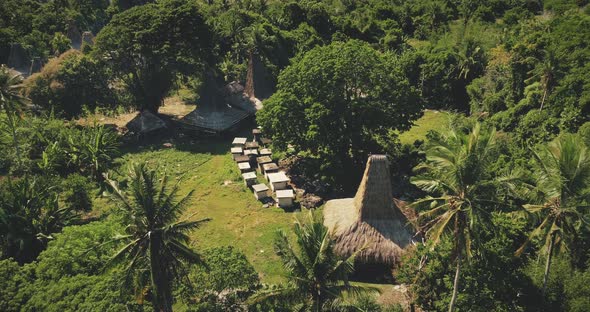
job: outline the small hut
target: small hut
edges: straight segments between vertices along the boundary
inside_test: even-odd
[[[271,163],[274,161],[268,156],[257,157],[258,168],[262,174],[263,173],[264,173],[263,165],[266,164]]]
[[[245,155],[238,155],[234,157],[234,159],[236,162],[237,163],[248,162],[250,161],[250,157]]]
[[[243,155],[243,149],[240,147],[232,147],[231,150],[232,157],[235,161],[237,156]]]
[[[286,175],[285,173],[281,171],[282,172],[273,173],[269,173],[267,176],[271,186],[271,189],[274,191],[285,189],[287,188],[287,185],[290,180]]]
[[[243,173],[242,176],[244,180],[244,184],[248,187],[254,184],[255,184],[257,177],[255,172],[245,172],[247,173]]]
[[[254,195],[256,199],[261,200],[268,197],[269,197],[268,194],[269,187],[264,184],[256,184],[252,186],[254,193]]]
[[[269,179],[268,175],[272,173],[277,173],[279,169],[279,168],[276,163],[272,162],[271,163],[263,164],[263,171],[262,171],[264,174],[266,179]]]
[[[233,147],[239,147],[244,148],[245,145],[247,141],[247,138],[241,137],[235,137],[233,141],[232,142]]]
[[[252,142],[246,142],[245,145],[245,149],[258,149],[259,147],[259,146],[258,142],[254,141]]]
[[[261,128],[256,128],[252,130],[253,140],[254,141],[258,142],[260,138],[261,133],[262,133],[260,129]]]
[[[251,167],[249,162],[242,162],[238,163],[238,165],[239,168],[241,173],[245,173],[251,171]]]
[[[166,123],[161,119],[157,116],[150,112],[145,110],[138,114],[130,121],[126,125],[127,129],[135,133],[142,135],[154,132],[158,130],[166,128]]]
[[[264,148],[259,151],[260,156],[271,156],[272,154],[272,153],[271,149],[265,148]]]
[[[342,256],[349,256],[362,249],[356,256],[357,264],[365,264],[384,273],[390,272],[390,268],[398,262],[406,246],[412,244],[415,232],[408,219],[395,203],[392,194],[392,190],[388,160],[385,155],[372,155],[369,159],[360,185],[354,198],[337,199],[328,201],[324,209],[324,223],[331,231],[335,240],[335,251]]]
[[[252,103],[244,93],[244,88],[235,81],[223,87],[223,79],[215,70],[209,70],[204,73],[203,81],[199,95],[200,96],[198,105],[196,109],[179,120],[179,125],[184,128],[190,130],[195,130],[211,134],[218,134],[236,129],[241,122],[255,115],[256,112],[263,107],[257,103]]]
[[[252,162],[256,161],[255,160],[258,156],[258,150],[256,149],[245,149],[244,151],[244,155],[249,157]]]
[[[289,189],[285,190],[277,190],[276,192],[277,202],[279,207],[286,208],[293,206],[293,202],[294,194],[293,190]]]

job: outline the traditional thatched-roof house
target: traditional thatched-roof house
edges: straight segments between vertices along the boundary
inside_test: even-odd
[[[244,87],[236,82],[232,82],[224,87],[220,87],[221,83],[214,73],[208,73],[205,77],[204,85],[200,94],[200,98],[196,109],[179,120],[179,124],[185,128],[210,133],[219,133],[227,131],[235,127],[244,120],[255,115],[256,111],[262,106],[252,103],[244,93]]]
[[[145,110],[136,115],[132,120],[127,123],[127,129],[137,134],[144,134],[156,131],[162,129],[166,128],[166,123],[162,119],[150,112]]]
[[[354,198],[338,199],[328,201],[324,209],[324,224],[332,231],[335,241],[335,251],[342,256],[348,256],[362,249],[356,258],[358,262],[368,264],[382,264],[390,266],[398,262],[406,246],[412,243],[414,234],[413,227],[394,201],[392,194],[388,161],[385,155],[372,155],[369,159],[360,185]]]

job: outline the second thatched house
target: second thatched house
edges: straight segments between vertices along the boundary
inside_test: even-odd
[[[335,240],[335,251],[339,254],[346,257],[360,250],[356,257],[357,263],[380,266],[386,268],[390,268],[398,262],[405,248],[413,243],[415,230],[413,226],[408,222],[408,218],[398,206],[399,201],[393,201],[388,161],[385,155],[372,155],[369,159],[360,185],[354,198],[337,199],[328,201],[324,209],[324,224],[330,229]]]

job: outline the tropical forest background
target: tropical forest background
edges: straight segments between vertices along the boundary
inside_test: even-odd
[[[17,51],[26,64],[23,76],[3,65],[0,73],[0,311],[350,311],[483,311],[590,311],[590,6],[587,0],[302,0],[1,0],[0,5],[0,64],[9,64]],[[321,207],[288,211],[274,207],[263,208],[241,182],[241,175],[229,153],[232,137],[250,133],[258,125],[272,141],[273,152],[306,189],[325,200],[353,196],[370,154],[386,154],[390,160],[393,194],[417,212],[418,229],[426,240],[414,246],[392,270],[393,281],[351,281],[354,259],[341,259],[331,251],[330,235],[321,224]],[[223,86],[233,81],[245,84],[253,60],[260,66],[257,95],[264,107],[238,132],[211,136],[170,127],[161,135],[140,138],[124,133],[110,124],[137,111],[148,111],[171,123],[183,112],[215,100]],[[74,43],[71,33],[89,32],[93,39]]]

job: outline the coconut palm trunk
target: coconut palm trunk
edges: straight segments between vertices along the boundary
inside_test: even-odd
[[[169,280],[166,275],[166,271],[160,260],[160,254],[161,244],[160,235],[162,234],[153,231],[149,233],[150,255],[151,279],[153,290],[153,296],[152,303],[156,311],[161,312],[172,312],[172,306],[170,289],[169,284]]]
[[[462,253],[462,235],[463,231],[462,226],[464,224],[462,218],[462,214],[458,213],[455,217],[455,227],[454,234],[456,242],[456,250],[457,254],[456,259],[456,270],[453,285],[453,290],[451,300],[449,304],[449,312],[453,312],[457,297],[459,282],[460,275],[461,271]]]
[[[541,103],[539,111],[540,110],[541,112],[542,108],[543,110],[544,104],[548,90],[547,89],[549,88],[545,87],[544,90]]]
[[[322,308],[322,305],[320,297],[320,291],[319,289],[316,295],[316,298],[313,299],[314,303],[314,308],[315,312],[321,312]]]
[[[462,260],[461,253],[459,250],[456,260],[456,269],[453,286],[453,290],[451,300],[449,306],[449,312],[453,312],[457,297],[459,281],[461,270],[461,264]]]
[[[555,240],[555,234],[551,234],[550,241],[550,243],[548,247],[548,253],[545,268],[543,282],[543,286],[542,291],[543,297],[544,297],[546,290],[550,268]]]

